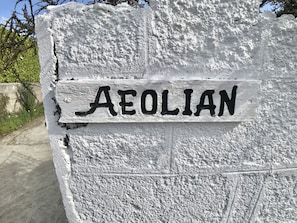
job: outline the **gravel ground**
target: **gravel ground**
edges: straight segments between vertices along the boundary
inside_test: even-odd
[[[22,128],[4,137],[0,138],[0,192],[1,196],[0,201],[0,223],[24,223],[28,222],[33,223],[62,223],[67,222],[57,180],[55,173],[51,155],[51,151],[49,145],[47,131],[44,125],[44,118],[40,117]]]

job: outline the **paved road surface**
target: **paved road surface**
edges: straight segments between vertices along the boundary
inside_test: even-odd
[[[48,140],[47,131],[44,125],[44,119],[42,117],[33,121],[21,129],[10,134],[0,139],[0,223],[7,223],[62,223],[67,222],[55,173],[52,161],[51,152]]]

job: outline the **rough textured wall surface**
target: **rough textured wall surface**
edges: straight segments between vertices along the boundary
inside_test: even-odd
[[[270,13],[258,14],[258,1],[226,0],[182,0],[176,1],[161,0],[152,2],[149,8],[132,8],[125,4],[114,7],[100,4],[86,6],[74,3],[52,8],[37,19],[37,32],[41,69],[41,79],[46,115],[54,161],[69,222],[271,222],[297,222],[297,85],[296,81],[297,67],[297,20],[290,16],[276,18]],[[191,123],[71,124],[59,123],[60,109],[55,98],[56,85],[60,80],[107,79],[184,79],[261,80],[258,96],[259,105],[253,120],[236,123]]]

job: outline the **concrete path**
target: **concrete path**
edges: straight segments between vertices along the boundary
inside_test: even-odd
[[[56,177],[52,160],[50,147],[49,145],[47,131],[44,125],[44,118],[42,117],[33,121],[21,129],[10,134],[0,139],[0,222],[3,223],[36,223],[62,223],[67,222]]]

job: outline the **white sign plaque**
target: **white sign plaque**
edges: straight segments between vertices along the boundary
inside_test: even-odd
[[[254,116],[257,103],[257,94],[259,81],[233,81],[211,80],[171,80],[173,81],[161,80],[127,79],[105,79],[103,80],[71,80],[59,81],[56,94],[57,101],[61,109],[61,116],[59,121],[62,123],[97,123],[120,122],[238,122],[249,119]]]

